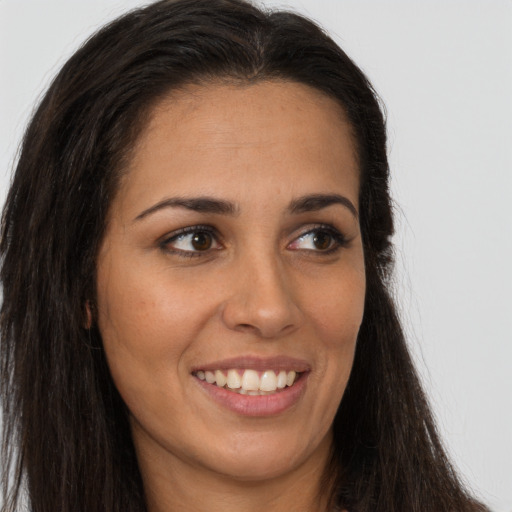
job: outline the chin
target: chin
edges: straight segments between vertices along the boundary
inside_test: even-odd
[[[286,457],[275,457],[269,456],[263,453],[261,453],[256,456],[248,457],[237,457],[237,460],[233,460],[225,461],[221,470],[226,477],[243,482],[259,482],[278,478],[295,471],[300,464],[298,460],[290,460]]]
[[[222,473],[223,475],[242,482],[253,482],[276,479],[297,471],[305,461],[312,457],[316,457],[319,451],[324,452],[323,446],[310,446],[303,444],[304,438],[298,433],[296,443],[292,442],[293,434],[287,436],[265,435],[234,436],[227,441],[229,448],[225,448],[220,451],[214,462],[216,472]],[[320,445],[326,444],[321,442]]]

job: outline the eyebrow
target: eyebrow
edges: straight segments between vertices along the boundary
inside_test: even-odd
[[[224,215],[236,215],[240,212],[238,206],[232,202],[211,197],[205,196],[206,197],[188,198],[180,197],[166,198],[145,210],[135,217],[134,221],[140,220],[160,210],[167,208],[182,208],[197,212]],[[358,212],[354,205],[347,197],[337,194],[310,194],[298,198],[291,201],[287,209],[292,214],[297,214],[321,210],[332,205],[338,204],[347,208],[357,220],[358,218]]]
[[[185,198],[179,197],[174,197],[172,198],[166,198],[140,213],[135,219],[135,221],[140,220],[164,208],[183,208],[198,212],[214,214],[229,215],[234,215],[238,213],[238,209],[236,205],[231,202],[210,197]]]
[[[291,202],[288,208],[290,212],[295,214],[321,210],[322,209],[332,205],[338,204],[347,208],[357,220],[358,218],[358,212],[355,206],[347,197],[337,194],[313,194],[303,196],[296,199]]]

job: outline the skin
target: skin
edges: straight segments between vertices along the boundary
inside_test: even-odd
[[[351,131],[341,108],[331,99],[307,86],[288,82],[263,82],[248,86],[219,84],[190,86],[167,97],[155,109],[133,152],[129,168],[112,203],[107,230],[98,258],[97,289],[98,322],[113,379],[129,409],[133,437],[151,512],[168,510],[317,511],[326,510],[326,494],[321,492],[320,481],[328,460],[332,441],[331,425],[351,371],[357,335],[362,320],[365,289],[364,261],[358,218],[359,171]],[[309,368],[305,390],[298,401],[283,412],[265,417],[249,417],[233,412],[211,399],[198,382],[192,371],[211,362],[239,356],[270,357],[285,355],[307,361]],[[180,206],[153,207],[170,197],[191,198],[204,196],[232,203],[234,212],[207,213]],[[352,203],[355,213],[345,204],[329,204],[310,211],[290,211],[290,203],[310,194],[339,194]],[[213,229],[208,250],[196,250],[190,233],[177,239],[179,229],[200,225]],[[341,244],[333,232],[344,236]],[[313,241],[320,234],[323,245]]]

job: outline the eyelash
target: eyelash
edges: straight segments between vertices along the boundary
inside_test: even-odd
[[[178,231],[171,234],[171,236],[167,236],[159,242],[159,246],[164,252],[174,254],[184,258],[201,257],[219,248],[209,248],[203,251],[198,250],[192,251],[173,248],[171,244],[176,241],[181,237],[188,235],[200,233],[205,233],[210,236],[214,244],[221,244],[219,235],[216,229],[211,226],[205,225],[196,225],[183,228]],[[325,233],[331,237],[331,247],[325,250],[303,249],[311,253],[315,253],[320,256],[326,256],[334,253],[338,251],[342,248],[347,247],[350,241],[339,231],[330,225],[318,224],[310,228],[296,237],[287,247],[306,237],[315,233]],[[291,249],[295,251],[301,249]]]
[[[192,234],[205,233],[209,235],[215,243],[219,244],[219,236],[216,230],[212,226],[204,225],[195,225],[183,228],[178,231],[171,234],[171,236],[166,236],[159,244],[160,248],[165,252],[177,255],[184,258],[188,258],[201,257],[215,249],[208,249],[204,251],[190,251],[172,248],[170,244],[176,241],[181,237]]]
[[[331,247],[325,250],[303,249],[322,256],[326,256],[335,253],[341,249],[347,247],[350,241],[338,230],[330,225],[319,224],[312,227],[305,232],[296,237],[292,243],[292,244],[312,234],[325,233],[331,237]]]

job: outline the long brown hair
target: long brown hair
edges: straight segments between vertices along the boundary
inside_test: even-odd
[[[3,299],[1,314],[1,390],[4,423],[2,451],[4,511],[16,511],[25,487],[30,509],[35,512],[144,512],[144,494],[127,420],[127,412],[109,374],[97,328],[86,328],[85,303],[94,309],[96,253],[104,233],[108,209],[133,145],[153,104],[170,91],[190,83],[205,84],[220,80],[249,83],[265,80],[285,80],[306,84],[335,99],[344,109],[354,131],[361,173],[360,216],[367,276],[366,304],[351,377],[334,422],[334,442],[330,472],[334,503],[351,511],[485,511],[464,491],[441,446],[431,414],[410,358],[389,289],[393,260],[392,244],[393,222],[389,190],[385,124],[377,96],[363,73],[318,26],[297,14],[259,9],[243,0],[164,0],[127,14],[100,30],[66,63],[43,98],[27,130],[3,214],[1,244]]]

